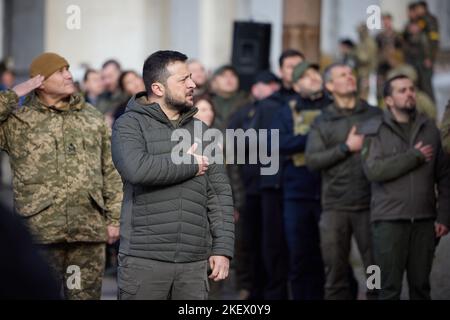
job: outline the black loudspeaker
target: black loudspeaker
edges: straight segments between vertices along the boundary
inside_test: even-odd
[[[269,61],[270,57],[271,25],[272,24],[248,22],[234,22],[233,45],[232,60],[232,64],[238,71],[240,78],[240,87],[244,90],[249,90],[256,74],[260,71],[271,69]]]

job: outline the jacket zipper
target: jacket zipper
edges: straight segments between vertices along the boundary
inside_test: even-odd
[[[178,195],[179,201],[179,206],[178,219],[177,238],[176,248],[174,260],[176,264],[177,262],[177,257],[179,254],[179,248],[181,240],[182,217],[182,190],[180,186],[179,189],[179,197]],[[179,126],[180,122],[176,125],[178,126],[174,126],[173,123],[170,123],[176,130]]]
[[[413,210],[412,212],[411,223],[414,223],[415,219],[415,210],[416,206],[414,205],[414,201],[415,197],[411,196],[414,194],[414,188],[413,171],[411,171],[409,175],[410,175],[410,194],[409,199],[410,197],[410,203],[412,206]],[[414,144],[416,136],[418,137],[421,129],[422,124],[419,124],[419,125],[416,130],[417,130],[417,134],[415,131],[412,131],[412,134],[410,138],[409,144],[411,148],[414,148]],[[412,125],[412,129],[414,129],[414,122]]]

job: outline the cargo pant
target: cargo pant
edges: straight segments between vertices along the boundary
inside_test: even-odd
[[[411,300],[430,300],[430,276],[435,249],[436,242],[434,224],[434,219],[430,220],[402,221],[384,221],[374,222],[372,228],[373,232],[373,236],[375,263],[380,267],[381,275],[381,288],[379,296],[380,300],[400,299],[403,281],[403,275],[406,270],[409,289],[409,296]]]
[[[293,300],[323,300],[324,296],[324,264],[322,258],[320,246],[320,238],[318,226],[321,213],[321,206],[319,200],[289,199],[284,199],[284,206],[285,232],[288,246],[289,256],[289,279],[291,292]]]
[[[370,213],[368,210],[354,211],[334,211],[326,210],[322,213],[319,225],[320,229],[321,245],[322,256],[324,261],[326,278],[325,289],[325,299],[330,300],[349,300],[353,299],[353,295],[351,291],[351,284],[349,280],[349,257],[351,249],[351,242],[352,236],[355,238],[365,269],[369,266],[374,264],[370,223]],[[368,290],[367,295],[367,299],[376,299],[377,292],[372,290]]]
[[[185,263],[177,263],[165,262],[129,256],[119,253],[118,260],[118,296],[119,300],[208,300],[209,285],[207,274],[207,260],[201,261]]]
[[[62,285],[65,299],[72,300],[100,300],[105,262],[105,243],[88,243],[80,242],[78,243],[64,243],[45,245],[39,245],[40,252],[50,265],[55,275],[55,277]]]

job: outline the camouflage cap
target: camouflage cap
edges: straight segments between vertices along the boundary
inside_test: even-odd
[[[292,78],[292,83],[294,83],[298,81],[309,68],[313,68],[317,70],[321,69],[320,68],[317,64],[312,64],[306,61],[304,61],[296,65],[293,71]]]
[[[55,72],[64,67],[69,67],[69,64],[66,59],[57,54],[48,52],[42,54],[34,59],[31,63],[29,73],[30,71],[30,77],[34,77],[38,75],[42,75],[46,79],[52,75]]]

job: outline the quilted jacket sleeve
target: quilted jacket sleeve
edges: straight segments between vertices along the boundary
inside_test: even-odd
[[[231,259],[234,253],[234,232],[233,209],[233,201],[231,187],[223,165],[217,164],[211,164],[207,172],[206,176],[208,183],[208,215],[210,230],[212,237],[212,255],[226,256]]]
[[[179,183],[195,176],[198,171],[198,166],[195,162],[195,158],[193,156],[189,164],[178,164],[173,163],[171,156],[166,154],[156,155],[148,153],[145,140],[140,128],[139,122],[132,117],[122,117],[115,122],[112,135],[112,154],[114,165],[124,180],[129,182],[134,185],[159,186]]]

